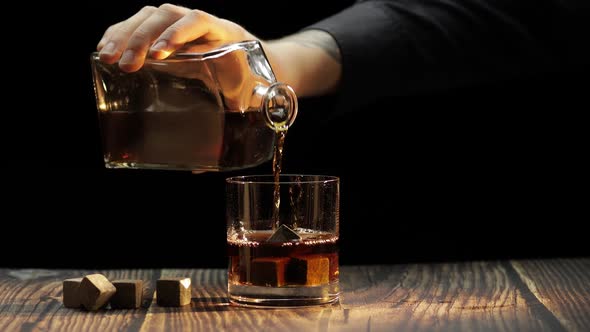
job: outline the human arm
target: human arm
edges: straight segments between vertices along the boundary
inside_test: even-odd
[[[382,0],[378,1],[362,1],[310,27],[328,32],[337,42],[341,51],[342,72],[339,87],[342,104],[350,109],[381,98],[413,94],[423,94],[507,80],[527,74],[541,74],[552,71],[579,70],[581,66],[587,66],[590,59],[586,31],[590,31],[590,9],[584,0],[424,0]]]
[[[102,61],[109,63],[119,62],[121,69],[130,72],[140,69],[146,57],[163,59],[188,42],[196,40],[205,42],[210,41],[235,42],[260,39],[235,23],[217,17],[205,12],[168,4],[157,7],[145,6],[133,16],[108,28],[97,46]],[[308,96],[325,94],[335,89],[340,76],[339,51],[335,42],[326,32],[314,30],[302,32],[276,40],[268,41],[261,41],[278,80],[292,86],[299,96]]]
[[[294,87],[299,96],[321,95],[338,90],[347,105],[362,104],[367,100],[405,94],[421,93],[507,78],[526,73],[568,68],[587,61],[590,56],[581,41],[588,11],[577,7],[579,0],[522,0],[382,0],[378,1],[363,1],[296,34],[272,41],[262,41],[278,79]],[[156,58],[163,58],[184,42],[196,39],[234,41],[258,38],[235,23],[215,17],[204,12],[171,5],[163,5],[158,8],[146,7],[133,17],[110,28],[99,45],[103,61],[116,62],[128,47],[138,51],[132,64],[121,61],[122,68],[129,71],[138,70],[147,54]],[[102,48],[112,39],[117,42],[117,47],[110,54]],[[159,40],[167,40],[167,48],[158,50]]]

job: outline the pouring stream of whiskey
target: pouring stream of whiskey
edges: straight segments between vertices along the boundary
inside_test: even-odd
[[[273,224],[273,230],[276,230],[280,225],[280,183],[279,185],[282,162],[283,148],[287,132],[287,130],[282,131],[277,131],[273,161],[274,188],[274,193],[273,212],[272,216]]]

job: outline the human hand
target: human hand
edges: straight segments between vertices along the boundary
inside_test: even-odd
[[[146,6],[134,15],[126,20],[110,26],[105,32],[97,47],[101,61],[111,64],[119,61],[119,66],[123,71],[130,72],[140,70],[147,56],[157,59],[164,59],[176,50],[182,47],[185,43],[196,40],[207,42],[215,41],[224,42],[233,42],[256,39],[253,35],[237,24],[227,20],[219,18],[205,12],[169,4],[164,4],[159,7]]]

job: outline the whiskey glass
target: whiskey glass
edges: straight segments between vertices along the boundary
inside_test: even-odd
[[[340,183],[338,177],[317,175],[287,175],[280,175],[279,181],[275,183],[273,175],[231,177],[226,180],[227,239],[229,260],[228,275],[228,292],[230,302],[238,305],[262,307],[292,307],[331,304],[339,300],[339,271],[338,256]],[[275,193],[278,189],[280,193],[278,205]]]

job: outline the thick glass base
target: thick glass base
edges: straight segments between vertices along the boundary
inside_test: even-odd
[[[228,286],[229,301],[235,305],[257,307],[272,307],[276,308],[311,306],[332,304],[338,301],[339,297],[339,283],[335,282],[321,286],[268,287],[237,284],[230,282]]]

